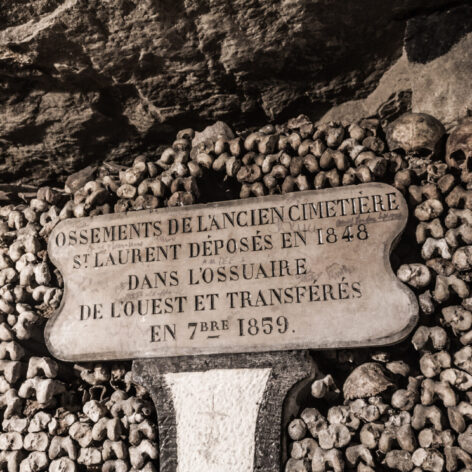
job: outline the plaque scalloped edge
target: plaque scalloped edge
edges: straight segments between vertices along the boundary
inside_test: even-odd
[[[64,292],[60,306],[48,321],[45,330],[45,341],[50,352],[59,359],[70,361],[86,361],[126,359],[152,357],[170,357],[184,355],[253,352],[298,349],[322,349],[376,346],[392,344],[400,341],[408,335],[416,324],[418,319],[418,304],[415,294],[395,276],[390,264],[390,255],[392,248],[401,235],[406,225],[408,217],[408,209],[402,194],[395,188],[383,183],[371,183],[359,185],[316,190],[288,194],[195,205],[183,207],[110,214],[84,218],[64,220],[55,227],[50,236],[48,244],[48,253],[51,260],[62,273],[64,280]],[[108,285],[113,278],[95,277],[95,283],[90,285],[90,295],[84,288],[85,279],[95,274],[92,268],[87,268],[87,273],[80,278],[70,268],[66,270],[64,266],[66,258],[70,264],[77,247],[68,247],[71,254],[61,253],[62,249],[55,246],[54,242],[57,235],[71,229],[77,230],[90,228],[113,223],[120,224],[128,224],[133,221],[148,221],[153,218],[179,218],[186,215],[204,215],[224,209],[257,208],[261,206],[297,204],[311,198],[326,201],[331,197],[339,200],[339,195],[369,196],[379,194],[394,194],[395,202],[399,208],[399,213],[390,217],[394,212],[385,212],[384,217],[377,221],[372,215],[338,216],[336,222],[340,228],[350,221],[365,222],[366,226],[380,224],[389,225],[388,239],[384,239],[385,233],[377,234],[379,251],[378,255],[382,260],[378,267],[382,267],[384,273],[379,273],[379,278],[385,277],[384,282],[391,284],[388,293],[378,294],[378,311],[382,322],[391,323],[396,316],[393,312],[387,317],[384,312],[391,305],[381,306],[386,302],[399,303],[397,297],[402,298],[398,315],[402,317],[402,325],[380,335],[367,336],[361,331],[358,340],[353,338],[353,333],[344,341],[341,332],[335,340],[327,327],[323,333],[324,339],[312,339],[297,328],[298,338],[291,341],[280,336],[272,338],[266,336],[256,340],[256,336],[247,344],[241,344],[236,333],[227,343],[216,344],[207,339],[201,339],[199,344],[194,347],[188,342],[183,346],[172,345],[161,348],[155,344],[149,348],[149,338],[147,334],[144,340],[136,340],[130,330],[136,326],[123,324],[114,333],[112,324],[110,330],[103,323],[103,319],[77,321],[77,304],[68,306],[70,298],[83,296],[88,300],[100,292],[100,288],[111,290]],[[105,349],[95,348],[101,344],[94,344],[96,335],[101,336],[106,345],[114,335],[120,337],[116,345],[110,344]],[[274,238],[288,229],[287,224],[273,228],[270,224]],[[118,288],[113,286],[114,291],[111,298],[118,297],[124,286],[123,281]],[[360,265],[367,271],[372,264],[362,264],[362,257],[353,267],[360,270]],[[325,250],[331,250],[335,254],[344,255],[341,250],[325,244]],[[338,247],[363,247],[359,241],[355,241]],[[336,320],[333,325],[335,331],[339,329],[340,313],[334,315]],[[227,314],[227,309],[221,308],[216,312],[215,318]],[[183,259],[178,267],[184,269],[190,266],[190,262]],[[259,319],[268,313],[277,312],[277,308],[253,316]],[[349,305],[344,305],[346,315],[352,322],[353,313],[349,313]],[[369,329],[378,330],[374,318],[368,324]],[[326,224],[335,219],[326,218],[322,223],[324,232]],[[137,315],[128,320],[144,320]],[[299,311],[294,316],[305,316],[305,312]],[[373,283],[377,283],[377,273],[372,276]],[[304,256],[309,257],[312,253],[305,249]],[[348,331],[352,326],[343,325],[343,330]],[[123,267],[116,269],[117,274],[123,273]],[[375,304],[370,303],[369,314],[374,308]],[[168,268],[179,264],[179,261],[174,261]],[[309,229],[311,235],[316,233],[313,227]],[[388,299],[392,293],[396,293],[396,298]],[[346,257],[352,257],[352,252],[346,252]],[[336,311],[336,304],[332,304],[332,312]],[[93,255],[91,244],[87,251]],[[83,246],[80,253],[88,253]],[[242,262],[235,256],[235,264]],[[182,235],[182,241],[190,235]],[[101,271],[100,267],[95,267],[97,273]],[[136,342],[135,347],[127,345]],[[254,227],[250,230],[254,232],[258,229]],[[246,230],[234,229],[242,233]],[[74,320],[70,313],[74,310]],[[77,288],[71,288],[76,282]],[[331,316],[329,308],[325,310]],[[75,278],[71,283],[72,273]],[[187,316],[186,312],[178,315]],[[221,285],[217,290],[223,290]],[[252,337],[246,334],[246,339]]]

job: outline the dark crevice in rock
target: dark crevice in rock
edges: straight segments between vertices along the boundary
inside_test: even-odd
[[[407,23],[405,35],[405,50],[410,61],[424,64],[448,52],[463,36],[472,31],[472,5],[468,4],[463,4],[454,8],[439,12],[434,12],[430,14],[418,16],[410,19]]]
[[[420,2],[416,5],[408,5],[408,8],[398,7],[395,11],[395,20],[407,20],[424,15],[428,15],[434,13],[440,13],[448,10],[457,6],[467,4],[467,0],[452,0],[446,1],[438,0],[434,0],[425,5],[425,2]]]

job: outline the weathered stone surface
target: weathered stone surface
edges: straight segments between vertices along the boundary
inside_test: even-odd
[[[66,360],[101,360],[295,349],[348,347],[390,344],[403,339],[416,323],[418,308],[413,293],[393,275],[389,259],[392,244],[403,230],[408,216],[407,204],[399,190],[384,184],[367,184],[210,204],[108,215],[63,221],[55,227],[49,239],[48,254],[64,276],[65,290],[60,309],[46,327],[46,341],[53,356]],[[86,343],[75,343],[76,338],[87,339]]]
[[[287,425],[297,410],[291,407],[301,386],[314,377],[317,368],[306,351],[288,351],[275,353],[244,354],[161,359],[137,360],[133,362],[133,380],[147,388],[156,406],[158,421],[160,448],[160,472],[218,472],[223,470],[229,472],[278,472],[287,458],[283,436]],[[286,394],[293,388],[291,395]]]
[[[470,11],[470,6],[449,0],[420,1],[352,2],[323,0],[319,2],[282,1],[255,3],[250,0],[203,2],[135,1],[107,2],[76,0],[40,0],[31,5],[16,0],[3,4],[0,16],[0,115],[1,174],[4,180],[54,181],[103,158],[125,161],[138,152],[154,152],[156,145],[166,142],[178,127],[201,129],[210,122],[220,119],[239,129],[301,113],[320,118],[333,105],[366,97],[377,87],[382,76],[391,77],[389,69],[404,64],[408,80],[392,79],[375,106],[357,105],[352,111],[375,111],[391,100],[394,91],[404,98],[412,91],[413,110],[430,113],[440,119],[454,121],[470,102],[465,93],[469,86],[470,54],[462,41],[469,28],[461,22]],[[399,60],[405,40],[405,58]],[[436,61],[443,66],[429,66]],[[402,107],[411,105],[400,100]]]
[[[472,40],[471,25],[472,5],[466,4],[436,12],[430,12],[408,19],[405,37],[405,45],[402,55],[387,69],[372,91],[367,96],[347,101],[329,110],[319,121],[324,121],[345,119],[354,120],[377,113],[382,117],[389,120],[406,111],[420,112],[430,114],[439,120],[449,129],[464,117],[472,107],[472,98],[468,81],[472,68]]]
[[[425,64],[445,54],[466,35],[472,31],[472,6],[469,2],[468,4],[459,5],[444,11],[439,11],[422,14],[413,17],[407,22],[405,48],[409,60],[413,62]]]

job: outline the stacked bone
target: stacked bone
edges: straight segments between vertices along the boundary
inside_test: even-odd
[[[55,224],[62,219],[81,215],[86,204],[89,213],[104,211],[104,199],[89,191],[90,183],[85,191],[88,199],[85,205],[75,204],[65,192],[45,187],[38,190],[35,198],[1,207],[0,239],[2,244],[0,251],[0,373],[0,408],[2,412],[2,424],[0,436],[0,467],[8,472],[59,471],[93,470],[120,471],[138,470],[156,471],[155,462],[157,457],[156,432],[153,408],[145,392],[129,383],[129,365],[101,366],[72,366],[59,363],[49,357],[44,345],[43,330],[46,318],[59,306],[62,295],[62,278],[49,261],[46,250],[47,238]]]
[[[138,156],[130,168],[107,164],[95,172],[84,172],[82,176],[74,176],[66,187],[74,196],[66,206],[70,216],[80,217],[104,213],[156,208],[164,206],[179,206],[223,198],[243,198],[311,189],[318,189],[378,180],[389,174],[391,180],[394,172],[407,166],[399,154],[386,152],[386,146],[380,135],[382,131],[378,119],[363,120],[360,124],[332,123],[316,127],[304,115],[279,126],[268,125],[243,137],[234,135],[233,131],[223,123],[219,122],[199,133],[189,128],[178,133],[176,140],[153,161],[144,156]],[[209,181],[213,186],[213,195],[208,189]],[[221,195],[215,191],[222,188]]]
[[[85,470],[122,471],[156,471],[155,462],[158,456],[156,441],[156,431],[152,405],[146,393],[129,383],[129,366],[104,366],[98,364],[94,366],[59,366],[53,359],[42,357],[29,357],[25,380],[20,373],[17,379],[8,377],[7,382],[20,384],[19,389],[10,388],[2,395],[3,419],[0,437],[0,462],[10,472],[16,471],[27,472],[47,470],[54,472]],[[77,371],[77,380],[62,382],[56,379],[61,368]],[[69,373],[62,374],[64,378],[70,377]]]
[[[344,382],[342,399],[331,375],[316,380],[312,386],[310,407],[302,409],[299,416],[289,424],[288,433],[291,439],[291,456],[286,465],[286,472],[358,470],[362,472],[380,470],[448,472],[472,470],[472,321],[470,284],[472,271],[472,119],[466,119],[448,136],[445,157],[441,152],[442,125],[430,117],[410,114],[402,117],[387,127],[387,140],[389,149],[403,156],[404,163],[395,174],[393,184],[403,191],[410,207],[410,220],[416,227],[412,237],[416,239],[418,255],[415,262],[400,265],[396,274],[416,292],[420,307],[420,323],[410,339],[397,346],[378,352],[356,351],[325,354],[325,369],[339,374],[338,383]],[[404,252],[401,260],[415,259],[415,255]]]
[[[45,248],[48,234],[60,219],[162,207],[354,184],[378,180],[395,185],[407,198],[415,232],[405,235],[397,250],[398,259],[409,264],[398,265],[398,276],[417,292],[421,309],[421,325],[408,342],[382,352],[362,350],[319,353],[329,375],[318,378],[312,386],[312,396],[289,426],[291,456],[286,465],[287,471],[356,470],[456,470],[471,467],[472,427],[467,426],[472,414],[468,393],[472,372],[469,272],[472,268],[471,231],[472,193],[469,196],[472,126],[468,120],[449,136],[445,163],[441,147],[445,138],[443,125],[427,115],[407,114],[388,126],[386,136],[379,120],[368,119],[355,123],[330,123],[316,127],[304,116],[238,136],[221,121],[199,133],[189,129],[179,132],[173,144],[156,157],[138,156],[130,169],[106,162],[98,169],[88,168],[68,178],[64,191],[40,188],[35,198],[5,205],[0,210],[1,269],[2,285],[0,292],[2,375],[0,382],[3,419],[0,441],[0,463],[12,470],[48,470],[154,470],[157,456],[155,418],[146,392],[130,383],[130,364],[62,365],[47,356],[42,337],[43,322],[60,303],[62,278],[49,262]],[[345,382],[341,393],[335,383]],[[407,238],[416,238],[417,247]]]

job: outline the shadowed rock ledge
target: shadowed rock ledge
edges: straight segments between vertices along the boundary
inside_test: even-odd
[[[472,101],[468,93],[467,71],[472,70],[470,39],[472,7],[465,2],[438,0],[345,2],[341,0],[256,2],[251,0],[219,1],[131,1],[39,0],[33,3],[15,0],[4,5],[0,14],[0,168],[3,182],[62,182],[69,173],[102,159],[129,162],[139,153],[153,153],[182,127],[199,129],[216,120],[223,120],[236,129],[243,129],[270,121],[279,121],[303,112],[313,119],[336,118],[346,112],[351,120],[358,114],[380,113],[390,118],[409,108],[425,110],[448,123],[465,114]],[[354,105],[336,109],[346,102]]]

